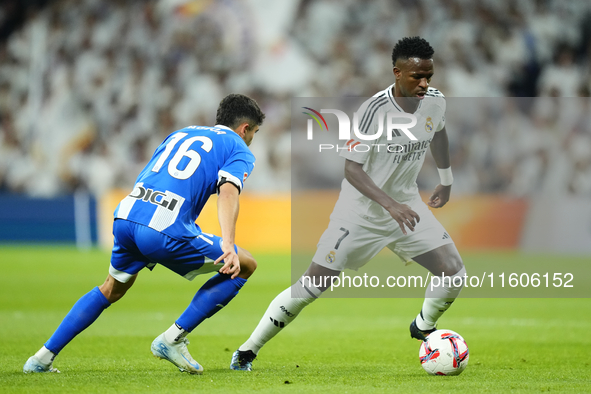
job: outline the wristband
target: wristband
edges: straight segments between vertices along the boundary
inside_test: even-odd
[[[444,169],[438,168],[438,170],[440,178],[440,184],[443,186],[448,186],[452,185],[453,181],[453,177],[451,169],[451,167],[449,167]]]

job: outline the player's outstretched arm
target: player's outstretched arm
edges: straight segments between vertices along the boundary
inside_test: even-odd
[[[405,225],[412,231],[420,219],[419,215],[411,209],[408,205],[399,203],[394,200],[375,184],[375,183],[363,169],[361,164],[347,159],[345,163],[345,178],[361,193],[379,204],[390,213],[393,219],[397,221],[404,235],[407,235]]]
[[[230,183],[225,183],[220,186],[217,203],[218,211],[218,219],[220,224],[222,236],[222,250],[224,253],[214,262],[216,264],[223,260],[225,265],[218,272],[225,274],[231,274],[233,280],[240,272],[240,264],[239,259],[234,247],[236,226],[239,210],[239,192],[237,187]]]
[[[438,169],[442,170],[451,171],[450,168],[449,142],[445,126],[440,131],[436,132],[430,146],[431,152],[437,165]],[[428,205],[434,208],[439,208],[444,206],[450,199],[451,187],[451,183],[449,184],[439,184],[435,189],[433,193],[429,198]]]

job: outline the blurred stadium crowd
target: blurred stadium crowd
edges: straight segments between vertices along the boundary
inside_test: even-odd
[[[192,124],[213,125],[218,101],[231,91],[254,96],[268,116],[252,148],[258,164],[248,189],[265,192],[290,190],[290,97],[370,96],[393,82],[390,57],[393,44],[404,36],[421,35],[435,48],[435,76],[431,83],[449,97],[498,97],[487,111],[472,100],[458,99],[465,107],[476,106],[466,119],[456,115],[456,129],[449,127],[456,185],[453,189],[463,193],[507,193],[528,197],[545,190],[591,196],[591,102],[588,98],[591,87],[591,3],[587,0],[287,0],[152,0],[132,1],[104,0],[5,0],[0,5],[0,190],[38,196],[54,196],[82,189],[99,196],[117,186],[128,190],[155,148],[170,131]],[[427,164],[422,181],[429,189],[436,180],[434,165]],[[510,97],[549,97],[535,102]]]

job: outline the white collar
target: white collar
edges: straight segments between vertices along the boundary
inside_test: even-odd
[[[214,128],[221,128],[226,129],[232,131],[233,131],[232,129],[224,125],[223,125],[217,124],[219,125],[215,125]]]

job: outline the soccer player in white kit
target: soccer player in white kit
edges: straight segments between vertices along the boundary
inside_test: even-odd
[[[421,311],[410,325],[411,337],[424,340],[428,334],[434,331],[439,318],[450,306],[461,291],[466,271],[460,256],[451,238],[427,207],[441,208],[449,201],[453,178],[451,173],[447,133],[445,127],[445,99],[439,91],[428,86],[433,75],[433,48],[423,38],[408,37],[400,40],[393,49],[392,56],[395,83],[374,95],[360,107],[359,132],[370,135],[378,133],[385,112],[414,114],[417,121],[415,126],[407,129],[417,140],[398,130],[392,130],[394,139],[387,141],[387,129],[377,141],[371,141],[371,150],[354,148],[361,142],[357,137],[347,142],[348,149],[342,150],[340,154],[345,157],[345,178],[328,227],[321,237],[311,264],[300,280],[277,296],[272,302],[249,339],[232,355],[231,370],[251,370],[252,363],[262,346],[296,318],[302,309],[318,298],[327,287],[315,287],[312,283],[322,283],[320,278],[338,276],[345,268],[357,269],[365,264],[386,246],[406,262],[414,261],[427,269],[435,276],[447,275],[441,286],[427,288]],[[416,181],[429,147],[440,173],[440,182],[426,204],[421,200]],[[316,281],[303,280],[304,277],[320,279]]]

